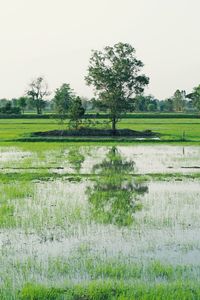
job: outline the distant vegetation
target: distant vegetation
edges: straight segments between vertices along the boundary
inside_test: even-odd
[[[171,97],[167,99],[158,99],[151,95],[144,95],[144,88],[149,82],[149,78],[140,72],[144,64],[135,57],[135,50],[131,45],[124,43],[119,43],[111,47],[106,47],[101,51],[93,51],[89,64],[88,73],[85,78],[86,84],[94,86],[95,98],[91,99],[79,96],[74,91],[68,83],[64,83],[56,89],[54,95],[49,92],[48,83],[43,77],[36,78],[30,82],[23,96],[15,99],[0,99],[0,117],[25,115],[30,114],[40,116],[50,114],[54,117],[61,120],[70,119],[69,126],[71,128],[77,129],[94,125],[95,123],[83,121],[85,114],[93,119],[99,118],[102,113],[107,120],[107,124],[111,123],[113,133],[116,129],[116,125],[120,118],[126,115],[130,117],[132,113],[171,113],[184,114],[191,113],[195,114],[200,112],[200,85],[196,87],[188,94],[183,90],[177,89]]]

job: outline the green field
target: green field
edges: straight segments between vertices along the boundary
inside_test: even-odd
[[[123,119],[118,123],[118,128],[127,128],[140,131],[143,130],[151,130],[160,134],[161,134],[161,141],[181,141],[183,138],[183,134],[185,135],[185,139],[189,142],[198,143],[200,142],[200,119],[194,119],[182,118],[174,119],[175,118],[168,119],[158,118],[154,119],[153,118],[149,119]],[[46,131],[58,129],[62,130],[66,128],[68,124],[59,124],[58,120],[50,119],[0,119],[0,140],[3,141],[21,138],[25,137],[29,135],[34,132],[42,131]]]
[[[200,190],[200,119],[149,119],[123,119],[119,124],[119,128],[130,128],[136,130],[151,130],[161,134],[161,140],[157,141],[118,140],[113,138],[104,141],[96,139],[87,142],[82,139],[64,139],[64,143],[58,139],[53,142],[46,140],[38,141],[27,138],[34,132],[66,128],[53,119],[0,119],[0,126],[0,300],[147,300],[200,300],[199,280],[200,276],[200,217],[199,212]]]

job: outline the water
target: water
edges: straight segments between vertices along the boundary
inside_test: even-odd
[[[165,180],[156,181],[153,174],[158,172],[162,174],[179,172],[183,174],[197,173],[199,169],[191,167],[200,166],[200,147],[185,147],[184,152],[182,147],[156,146],[121,146],[119,147],[89,147],[71,148],[65,147],[61,150],[54,150],[41,153],[20,150],[20,148],[1,147],[1,165],[4,178],[0,185],[0,284],[3,289],[11,279],[13,291],[21,288],[25,283],[30,281],[57,286],[61,285],[68,280],[72,282],[83,282],[91,279],[95,276],[102,276],[106,278],[107,274],[99,275],[98,270],[111,265],[113,269],[118,265],[125,264],[127,268],[135,264],[141,266],[140,280],[149,282],[153,282],[157,278],[147,271],[152,262],[159,262],[164,265],[168,264],[174,266],[188,266],[184,272],[184,276],[193,280],[197,280],[200,273],[200,219],[199,211],[200,195],[199,179],[189,180],[183,176],[180,181],[176,181],[174,176]],[[48,180],[31,180],[27,178],[19,179],[18,172],[25,174],[33,172],[33,166],[35,174],[42,171],[55,176]],[[9,173],[17,175],[9,180]],[[126,274],[127,280],[131,276],[127,270]],[[152,176],[145,177],[146,172]],[[62,179],[57,175],[63,174]],[[67,176],[74,173],[74,177]],[[45,165],[49,168],[42,169]]]

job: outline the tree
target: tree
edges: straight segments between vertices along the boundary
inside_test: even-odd
[[[133,109],[131,110],[136,111],[142,112],[149,111],[156,111],[157,109],[157,103],[153,96],[149,95],[148,96],[142,95],[137,95],[134,99],[133,105]]]
[[[24,113],[25,109],[27,106],[27,97],[21,97],[17,100],[18,104],[18,105],[23,113]]]
[[[159,108],[161,112],[173,112],[173,102],[171,98],[168,99],[164,100],[161,100],[159,103]]]
[[[35,79],[29,84],[29,87],[27,91],[27,95],[31,98],[33,104],[36,108],[37,114],[42,114],[42,110],[45,106],[45,104],[44,97],[49,95],[50,94],[48,90],[48,85],[44,78],[43,77],[39,77]]]
[[[122,114],[129,110],[130,107],[131,97],[134,93],[139,94],[143,92],[144,86],[149,83],[149,79],[144,75],[140,75],[140,71],[143,66],[143,63],[135,57],[135,49],[130,44],[124,43],[119,43],[111,47],[109,46],[105,47],[103,51],[93,51],[92,57],[90,59],[90,64],[88,70],[88,74],[85,78],[87,85],[94,85],[95,91],[100,100],[107,108],[109,112],[112,125],[113,135],[116,131],[116,125]]]
[[[93,99],[90,99],[86,97],[81,97],[82,106],[84,107],[85,111],[87,111],[92,110],[93,106]]]
[[[80,97],[76,97],[71,103],[69,108],[69,112],[70,124],[77,130],[81,122],[81,118],[84,116],[85,110],[82,105],[81,99]]]
[[[64,119],[66,116],[68,112],[70,105],[75,97],[72,89],[71,89],[69,84],[64,83],[64,84],[60,85],[62,86],[56,90],[54,98],[54,104],[56,112],[60,115],[61,119]]]
[[[200,85],[198,85],[198,86],[194,88],[192,93],[188,95],[186,96],[191,99],[194,107],[198,110],[199,113],[200,111]]]
[[[174,94],[172,98],[174,110],[177,112],[182,112],[184,108],[185,102],[185,92],[183,91],[177,90]]]
[[[13,106],[11,101],[7,101],[7,104],[6,102],[5,106],[0,107],[0,113],[5,114],[13,114],[17,115],[21,114],[21,111],[19,107]]]
[[[0,99],[0,108],[2,107],[6,107],[4,106],[10,101],[7,99],[4,98]]]
[[[152,102],[147,105],[147,110],[150,112],[155,112],[157,109],[157,103],[156,102]]]

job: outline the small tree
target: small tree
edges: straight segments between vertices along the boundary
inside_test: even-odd
[[[9,101],[4,105],[6,106],[0,107],[0,113],[5,114],[13,114],[17,115],[21,114],[21,112],[20,107],[17,107],[13,106],[11,101]]]
[[[44,78],[43,77],[39,77],[35,79],[29,84],[29,87],[27,91],[27,95],[31,98],[33,104],[36,108],[37,114],[42,114],[42,110],[45,106],[44,96],[45,97],[51,94],[49,93],[48,89],[48,85]]]
[[[27,106],[27,97],[21,97],[16,101],[18,102],[18,106],[19,106],[23,114],[25,110],[25,109]]]
[[[200,85],[198,85],[198,86],[194,88],[192,93],[188,95],[186,96],[191,99],[194,107],[198,110],[199,113],[200,111]]]
[[[176,112],[182,112],[184,108],[185,104],[185,92],[183,91],[177,90],[174,94],[172,98],[173,103],[173,107]]]
[[[69,111],[70,124],[77,130],[81,122],[81,118],[84,116],[85,110],[82,105],[81,99],[80,97],[76,97],[73,101],[70,106]]]
[[[157,107],[156,102],[152,102],[148,104],[147,107],[147,111],[151,112],[155,112],[157,109]]]
[[[61,119],[64,119],[66,116],[68,112],[70,105],[75,97],[72,89],[71,89],[69,84],[64,83],[64,84],[60,85],[62,86],[56,90],[54,98],[54,105],[56,113],[58,113]]]
[[[144,86],[148,84],[149,80],[145,75],[140,75],[140,71],[143,66],[143,63],[135,57],[135,49],[130,45],[126,43],[119,43],[111,47],[105,47],[103,51],[94,51],[91,58],[87,76],[85,78],[88,85],[93,85],[95,89],[95,92],[104,106],[106,106],[109,112],[112,125],[113,135],[116,131],[116,125],[122,114],[129,110],[130,107],[131,97],[134,93],[139,94],[143,92]]]

